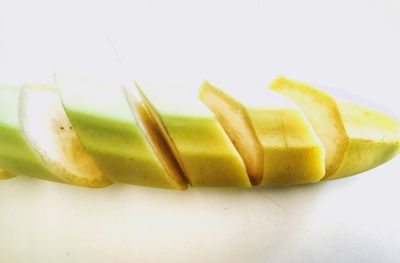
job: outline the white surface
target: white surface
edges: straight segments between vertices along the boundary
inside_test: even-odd
[[[30,79],[51,77],[50,69],[57,66],[75,67],[76,71],[88,70],[82,65],[93,65],[92,70],[105,72],[102,77],[108,78],[108,67],[119,68],[105,41],[93,42],[104,30],[112,38],[132,76],[152,80],[191,80],[204,77],[249,80],[264,85],[278,74],[306,81],[322,83],[362,95],[394,112],[400,111],[397,90],[400,86],[400,5],[399,1],[214,1],[136,1],[132,3],[113,1],[106,3],[70,1],[63,3],[36,1],[0,1],[0,80],[6,69],[15,73],[13,77]],[[356,177],[316,185],[278,189],[225,190],[221,189],[191,189],[185,192],[169,191],[123,185],[115,185],[105,189],[85,189],[22,177],[0,182],[0,262],[400,262],[400,188],[399,158]]]

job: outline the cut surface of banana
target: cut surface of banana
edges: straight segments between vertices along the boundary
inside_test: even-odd
[[[64,181],[72,184],[93,187],[104,187],[110,185],[111,181],[105,176],[97,166],[92,158],[86,151],[80,141],[62,106],[61,102],[55,88],[50,86],[35,84],[29,84],[22,87],[20,98],[20,119],[22,130],[24,135],[32,146],[39,154],[50,170]]]
[[[178,166],[174,162],[173,157],[167,154],[159,156],[157,150],[153,148],[141,127],[142,123],[136,119],[132,111],[140,108],[126,96],[122,85],[107,84],[58,73],[55,77],[56,84],[60,93],[65,110],[83,145],[96,161],[99,166],[112,181],[131,184],[164,188],[186,189],[187,185]],[[170,166],[164,166],[166,162]]]
[[[50,171],[42,160],[39,155],[28,142],[23,133],[20,123],[19,113],[20,103],[21,85],[12,85],[4,83],[0,85],[0,167],[4,170],[19,175],[24,175],[36,177],[41,179],[57,181],[58,182],[62,181],[59,177]]]
[[[325,179],[334,179],[353,175],[373,168],[391,159],[398,153],[400,145],[400,122],[396,119],[364,106],[341,100],[324,91],[302,82],[291,80],[283,77],[279,77],[271,83],[270,88],[282,94],[290,99],[301,107],[321,140],[326,150],[326,174]]]
[[[198,99],[196,94],[184,88],[171,85],[161,85],[152,83],[136,82],[138,88],[146,108],[151,114],[156,121],[158,127],[171,148],[189,182],[194,186],[247,187],[251,186],[243,161],[221,126],[212,112]]]
[[[231,83],[211,83],[204,80],[199,93],[200,97],[205,104],[214,112],[244,160],[250,177],[254,185],[277,186],[318,182],[324,175],[324,150],[319,140],[308,121],[299,109],[291,102],[278,94],[270,93],[244,86],[238,87]]]

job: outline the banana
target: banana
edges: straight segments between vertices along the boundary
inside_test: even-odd
[[[146,108],[156,121],[161,132],[171,148],[185,175],[192,186],[252,187],[243,161],[214,115],[211,111],[200,102],[195,93],[191,93],[183,88],[163,85],[144,83],[136,83]]]
[[[254,185],[277,186],[318,182],[324,175],[324,162],[325,154],[321,143],[303,114],[296,106],[282,96],[272,93],[268,94],[261,90],[254,90],[244,85],[240,90],[228,84],[215,85],[204,80],[199,93],[201,100],[214,112],[244,160],[250,177]]]
[[[53,181],[91,187],[103,187],[109,185],[110,181],[102,175],[82,147],[66,116],[55,90],[49,86],[38,84],[8,85],[2,83],[0,90],[0,138],[0,167],[16,174],[26,175]]]
[[[283,77],[279,77],[271,83],[270,88],[282,94],[290,99],[301,107],[324,145],[326,152],[326,175],[324,179],[335,179],[350,176],[373,168],[391,159],[398,153],[400,145],[400,122],[391,117],[364,106],[340,100],[323,91],[304,83],[287,79]]]
[[[400,150],[400,122],[392,117],[362,105],[342,100],[307,84],[279,77],[270,86],[271,90],[257,90],[245,85],[238,89],[238,85],[203,82],[199,91],[199,101],[193,93],[183,88],[137,82],[127,85],[117,85],[100,83],[62,74],[55,74],[56,87],[43,84],[29,84],[13,85],[0,83],[0,180],[19,175],[25,175],[53,181],[89,187],[104,187],[116,182],[163,188],[186,189],[189,184],[193,186],[249,187],[253,185],[278,186],[312,183],[322,180],[342,178],[371,169],[393,158]]]
[[[164,188],[186,189],[187,185],[180,169],[161,136],[153,131],[152,122],[142,104],[137,103],[126,95],[121,85],[105,84],[57,73],[55,77],[56,85],[61,95],[62,102],[68,116],[85,148],[93,157],[101,169],[112,181],[131,184]],[[134,113],[141,115],[141,119],[136,119]]]

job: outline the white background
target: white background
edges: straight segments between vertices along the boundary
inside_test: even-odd
[[[345,1],[151,1],[68,1],[61,3],[54,1],[0,1],[0,80],[11,78],[19,80],[51,79],[52,69],[67,66],[83,74],[89,74],[91,70],[105,73],[97,77],[110,78],[119,67],[105,34],[112,39],[131,78],[173,81],[221,78],[253,82],[264,86],[275,76],[280,74],[300,80],[321,83],[361,95],[393,112],[400,111],[398,91],[400,84],[400,1],[393,0]],[[190,189],[185,192],[161,190],[124,185],[114,185],[105,189],[86,189],[21,177],[0,182],[0,262],[289,262],[400,262],[400,161],[396,160],[356,177],[309,186],[274,189],[233,190],[229,189]]]

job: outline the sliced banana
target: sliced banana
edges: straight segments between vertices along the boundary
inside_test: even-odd
[[[96,161],[104,172],[112,181],[137,185],[165,188],[186,189],[187,185],[179,167],[160,136],[153,132],[152,121],[140,103],[125,94],[122,85],[105,84],[59,73],[54,76],[59,89],[64,107],[83,145]],[[132,111],[138,111],[145,117],[142,122],[136,119]],[[152,141],[149,136],[153,137]]]
[[[55,89],[46,85],[32,84],[27,84],[22,88],[20,98],[20,120],[22,132],[29,143],[32,147],[39,155],[50,171],[57,176],[59,180],[72,184],[91,187],[104,187],[110,185],[111,181],[104,175],[84,148],[79,139],[62,106],[61,102]]]
[[[251,185],[243,161],[214,115],[210,110],[202,104],[195,94],[183,88],[167,85],[160,85],[140,82],[136,83],[146,108],[150,113],[156,122],[159,129],[173,151],[191,185],[196,186],[250,187]]]
[[[308,121],[302,113],[293,103],[281,96],[272,92],[268,93],[263,90],[258,90],[247,85],[240,86],[230,83],[220,83],[216,85],[205,80],[200,90],[200,98],[215,114],[243,158],[252,181],[254,185],[279,186],[318,182],[324,175],[324,150],[319,140]]]
[[[26,175],[36,177],[41,179],[57,181],[63,181],[58,176],[51,172],[42,160],[39,155],[28,142],[24,135],[20,123],[19,114],[21,85],[12,85],[1,83],[0,88],[0,167],[9,172],[20,175]]]
[[[304,111],[323,144],[326,150],[326,174],[325,179],[332,179],[344,177],[356,174],[373,168],[391,159],[399,152],[400,146],[400,122],[392,117],[388,116],[369,108],[349,102],[344,102],[324,91],[311,86],[307,84],[282,77],[277,77],[270,86],[274,90],[286,96],[301,107]]]

